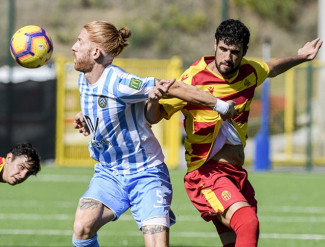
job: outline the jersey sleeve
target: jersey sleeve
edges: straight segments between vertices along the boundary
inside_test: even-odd
[[[265,80],[268,77],[270,70],[267,64],[268,63],[262,62],[264,61],[249,60],[249,63],[255,68],[257,75],[257,86],[260,86]]]
[[[163,106],[163,107],[167,114],[166,119],[170,119],[174,113],[175,113],[183,108],[186,104],[184,101],[177,98],[173,98],[169,99],[163,99],[158,102]]]
[[[142,78],[136,75],[127,73],[120,73],[118,83],[115,84],[115,94],[117,98],[127,104],[131,104],[141,102],[147,100],[148,96],[148,95],[154,87],[155,85],[155,78],[153,77],[146,77]]]

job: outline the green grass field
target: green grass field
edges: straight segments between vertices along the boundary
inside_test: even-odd
[[[79,198],[86,189],[93,172],[92,168],[68,168],[44,167],[39,175],[30,179],[23,184],[13,187],[6,184],[1,184],[0,217],[0,246],[7,247],[52,247],[71,246],[72,227],[75,209]],[[259,246],[268,247],[304,247],[308,246],[319,247],[325,246],[325,173],[282,172],[255,173],[251,171],[249,177],[256,191],[256,196],[259,203],[260,235]],[[184,170],[170,170],[174,191],[174,195],[172,207],[177,217],[177,223],[171,229],[170,247],[192,247],[221,246],[220,242],[212,224],[203,221],[188,199],[183,186],[183,180]],[[129,212],[128,212],[116,222],[109,223],[100,230],[98,238],[102,247],[143,246],[142,234],[138,229]]]

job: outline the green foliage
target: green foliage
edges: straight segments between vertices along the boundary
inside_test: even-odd
[[[300,17],[298,9],[304,4],[309,1],[303,0],[275,0],[271,1],[249,0],[234,0],[234,1],[238,7],[248,7],[261,16],[261,18],[265,18],[270,20],[280,26],[286,28],[292,28],[294,22]]]
[[[31,23],[43,26],[52,36],[55,48],[54,58],[58,54],[68,54],[77,34],[85,23],[96,19],[109,21],[120,27],[122,23],[131,29],[133,34],[130,40],[131,49],[120,56],[147,58],[169,58],[176,55],[182,58],[186,67],[199,57],[210,54],[213,49],[213,35],[216,27],[221,20],[222,1],[208,0],[203,1],[191,0],[181,0],[177,1],[169,0],[130,0],[126,1],[104,0],[75,0],[71,1],[61,0],[52,1],[32,0],[16,0],[16,11],[15,29],[24,25]],[[317,17],[310,14],[307,9],[315,9],[317,0],[274,0],[270,1],[252,0],[229,0],[229,18],[239,18],[251,28],[251,40],[249,52],[249,56],[260,56],[261,35],[277,33],[276,40],[272,48],[272,54],[290,55],[296,52],[295,48],[304,43],[311,37],[315,37],[317,32]],[[6,20],[8,20],[8,1],[4,1],[0,10],[3,19],[0,23],[1,44],[4,49],[0,50],[0,65],[5,64],[8,51],[6,43],[8,43],[8,26]],[[283,49],[282,44],[289,44],[291,45]],[[259,23],[263,23],[263,31],[260,27]],[[303,14],[304,20],[300,20]],[[310,16],[305,16],[306,12]]]
[[[201,31],[203,29],[207,28],[208,20],[208,18],[205,13],[200,10],[196,10],[189,15],[186,15],[181,11],[180,10],[176,4],[174,4],[170,6],[169,5],[167,18],[160,18],[163,19],[162,23],[162,27],[168,29],[174,29],[181,32],[182,33],[194,34]]]
[[[132,38],[132,44],[136,49],[150,46],[160,54],[170,54],[172,47],[170,46],[171,40],[173,40],[179,35],[193,35],[201,32],[208,27],[208,17],[201,9],[195,10],[189,15],[185,15],[183,10],[182,10],[175,4],[171,4],[166,7],[163,7],[159,9],[153,9],[153,11],[143,18],[132,22],[132,30],[134,34]]]
[[[131,31],[136,35],[132,35],[132,44],[135,48],[138,47],[146,47],[156,41],[157,31],[156,33],[157,27],[157,26],[154,22],[146,21],[148,20],[139,19],[137,22],[133,23],[132,29]]]

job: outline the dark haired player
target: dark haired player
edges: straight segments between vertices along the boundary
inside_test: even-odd
[[[37,151],[31,144],[27,143],[22,143],[24,144],[19,144],[13,147],[9,153],[4,157],[0,157],[0,182],[7,183],[11,185],[15,185],[23,182],[31,175],[35,175],[41,170],[40,163],[40,157]]]
[[[178,99],[166,99],[161,101],[162,108],[157,99],[151,99],[147,106],[147,117],[150,123],[158,123],[162,117],[169,119],[176,111],[182,111],[185,117],[184,124],[186,132],[185,144],[186,152],[185,156],[188,167],[188,171],[184,178],[186,190],[191,201],[201,214],[204,220],[214,222],[224,247],[250,247],[257,246],[259,233],[259,222],[257,216],[257,203],[254,190],[247,178],[247,171],[243,168],[244,160],[244,148],[246,143],[248,118],[250,107],[256,87],[262,84],[267,77],[274,77],[301,63],[314,59],[323,42],[319,39],[308,42],[298,51],[298,55],[274,60],[267,63],[244,58],[247,52],[250,35],[248,28],[238,20],[229,19],[221,23],[216,31],[214,48],[215,56],[206,56],[198,60],[184,72],[181,78],[184,83],[198,87],[224,101],[233,100],[236,104],[237,113],[231,120],[223,120],[220,115],[210,109],[193,105]]]

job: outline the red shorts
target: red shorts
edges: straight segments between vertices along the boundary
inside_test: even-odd
[[[186,174],[184,178],[184,184],[188,195],[193,204],[201,214],[201,216],[204,220],[209,221],[215,219],[217,213],[223,213],[228,207],[237,202],[242,201],[248,202],[256,211],[257,207],[257,202],[255,198],[255,192],[247,177],[247,172],[242,167],[210,160],[199,168]]]

